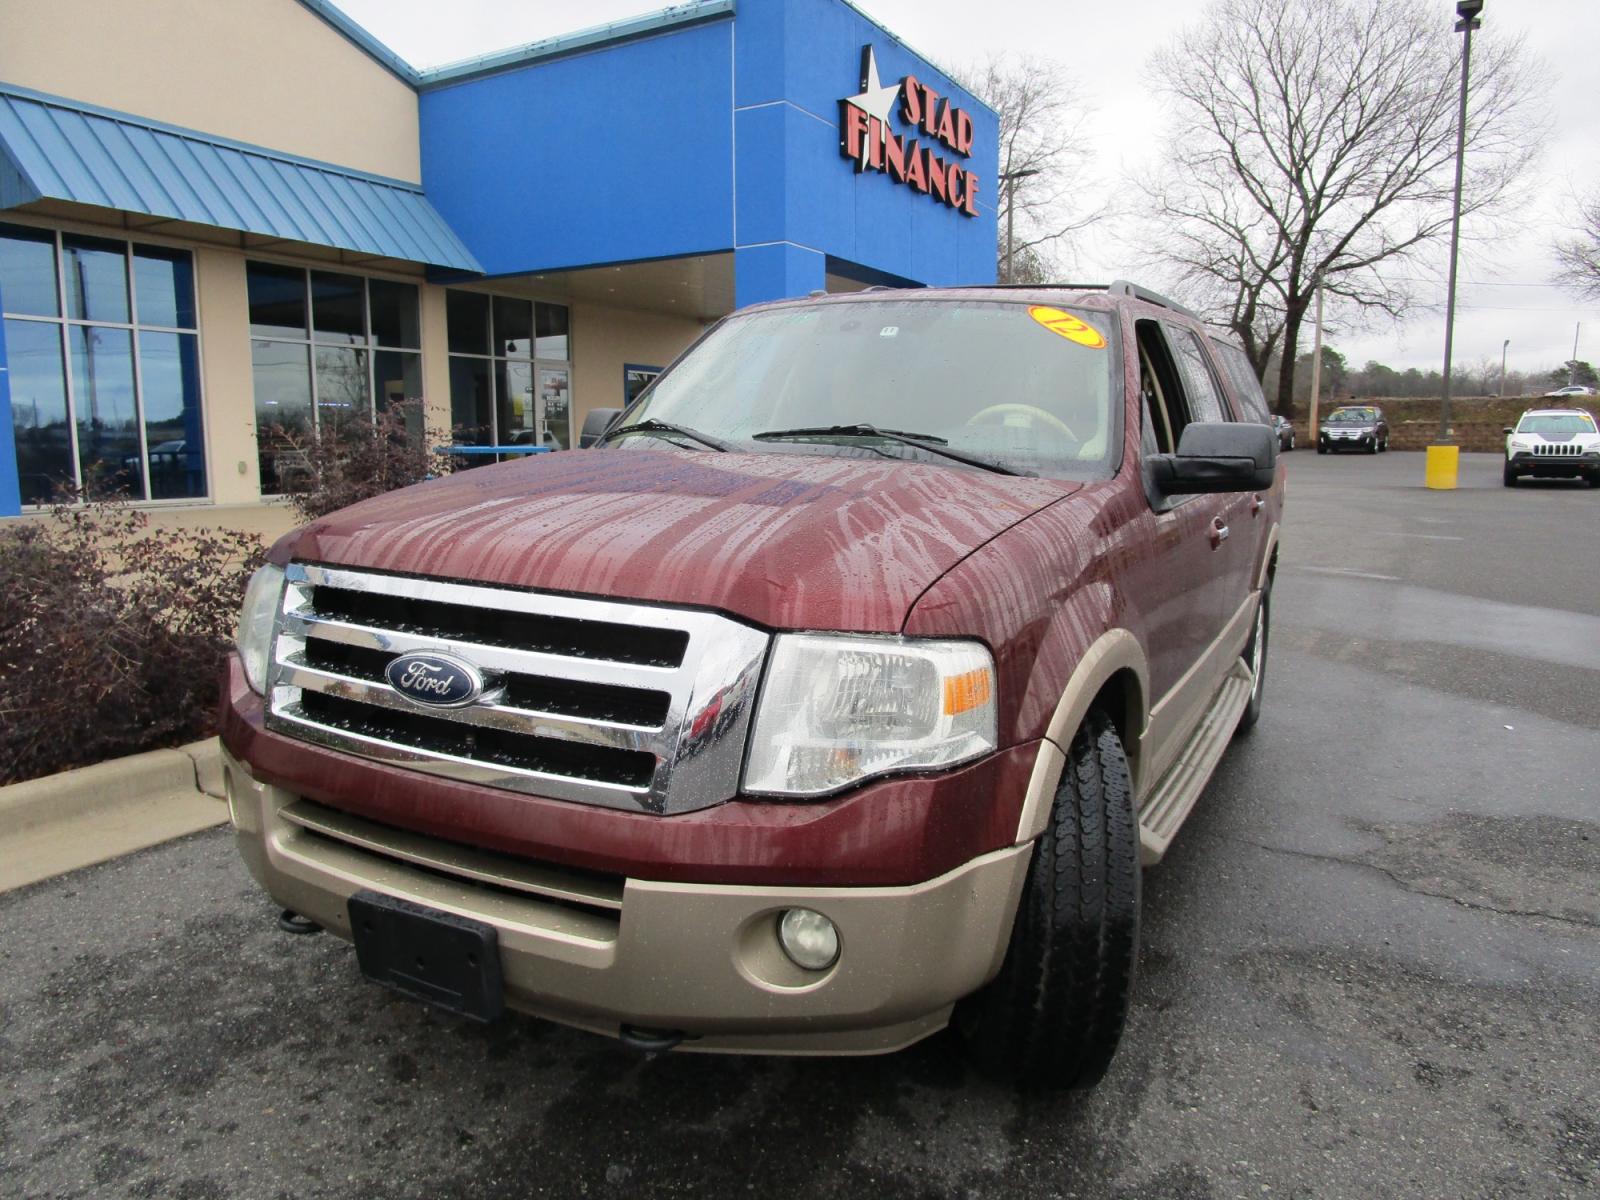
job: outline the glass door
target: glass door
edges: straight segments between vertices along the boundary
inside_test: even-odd
[[[538,384],[536,396],[539,443],[555,450],[568,448],[573,444],[571,428],[571,370],[569,366],[540,363],[536,367]]]

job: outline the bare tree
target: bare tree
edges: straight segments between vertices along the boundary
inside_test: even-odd
[[[1358,316],[1402,316],[1414,302],[1405,282],[1384,270],[1431,247],[1450,228],[1460,47],[1436,6],[1421,0],[1216,0],[1199,24],[1153,60],[1153,76],[1174,104],[1175,121],[1159,176],[1147,184],[1165,258],[1223,321],[1241,337],[1258,372],[1276,349],[1279,363],[1275,409],[1289,412],[1301,329],[1320,283],[1330,300]],[[1532,87],[1520,42],[1483,39],[1474,57],[1463,214],[1479,214],[1505,201],[1532,158],[1543,127],[1532,115]]]
[[[1208,177],[1192,176],[1179,187],[1167,187],[1148,179],[1144,184],[1150,222],[1162,230],[1147,258],[1169,270],[1177,270],[1175,290],[1213,321],[1231,330],[1239,339],[1257,377],[1264,380],[1271,363],[1278,358],[1286,318],[1274,282],[1287,260],[1286,244],[1272,221],[1235,188],[1230,176],[1220,173]]]
[[[1600,299],[1600,199],[1579,205],[1579,229],[1573,236],[1559,239],[1554,243],[1554,250],[1560,267],[1556,278],[1559,283],[1586,297]]]
[[[1001,176],[1034,172],[1009,182],[996,180],[996,204],[1001,208],[997,256],[1000,278],[1007,279],[1007,217],[1015,218],[1015,237],[1010,276],[1014,282],[1045,282],[1057,275],[1056,252],[1069,248],[1074,235],[1105,214],[1106,206],[1083,201],[1096,190],[1084,185],[1089,174],[1090,148],[1082,132],[1091,113],[1075,82],[1060,64],[1027,56],[994,55],[966,72],[966,88],[996,109],[1000,118],[999,169]]]

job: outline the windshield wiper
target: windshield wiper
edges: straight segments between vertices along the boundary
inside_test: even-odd
[[[609,430],[600,436],[596,444],[603,444],[613,438],[630,433],[647,433],[672,434],[687,438],[720,452],[728,452],[731,448],[727,442],[684,426],[652,418],[646,418],[632,424]]]
[[[875,437],[916,447],[937,455],[997,473],[1016,476],[1034,476],[1035,472],[1012,467],[987,459],[948,449],[948,440],[935,435],[883,429],[864,423],[821,427],[805,427],[783,430],[767,431],[754,434],[752,440],[782,441],[813,437]]]

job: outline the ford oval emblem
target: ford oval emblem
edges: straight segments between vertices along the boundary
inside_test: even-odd
[[[447,654],[427,652],[404,654],[390,662],[385,671],[386,680],[400,694],[417,703],[434,707],[461,707],[476,701],[484,690],[484,678],[477,668],[463,660]]]

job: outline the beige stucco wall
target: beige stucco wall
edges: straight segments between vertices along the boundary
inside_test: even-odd
[[[421,289],[421,331],[423,358],[423,390],[426,428],[431,431],[449,431],[451,427],[451,413],[448,357],[446,288],[434,285],[423,285]]]
[[[201,336],[203,404],[207,447],[207,468],[213,500],[219,504],[255,502],[260,496],[258,459],[255,438],[253,384],[244,256],[234,251],[200,247],[195,253],[197,302]]]
[[[594,407],[620,407],[624,398],[624,364],[665,367],[704,330],[698,321],[664,315],[608,307],[580,301],[572,303],[572,335],[574,408],[573,423],[574,438],[581,429],[585,414]]]
[[[421,179],[417,97],[407,85],[294,0],[0,0],[0,80],[18,85],[353,168],[412,181]]]

